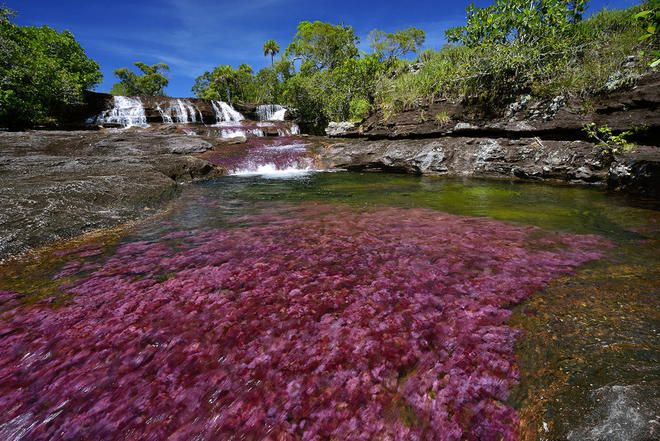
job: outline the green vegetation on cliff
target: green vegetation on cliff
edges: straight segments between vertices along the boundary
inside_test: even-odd
[[[197,79],[193,90],[198,97],[284,104],[297,108],[305,121],[321,125],[331,120],[362,120],[372,109],[381,109],[387,114],[427,100],[439,98],[467,99],[495,109],[523,94],[539,98],[548,98],[560,95],[579,95],[584,97],[604,89],[625,86],[637,75],[654,67],[653,61],[660,46],[654,22],[660,15],[656,0],[625,10],[604,10],[583,19],[588,0],[562,0],[550,2],[539,0],[494,0],[493,5],[483,8],[467,6],[466,25],[446,30],[447,44],[439,50],[428,49],[420,53],[425,37],[424,31],[412,27],[391,33],[375,30],[369,34],[371,53],[358,50],[359,40],[351,26],[317,22],[301,22],[293,39],[281,57],[255,75],[223,65]],[[264,45],[264,54],[274,57],[276,42],[272,51]],[[414,60],[404,58],[410,53],[417,54]]]
[[[426,51],[415,61],[421,65],[418,72],[407,72],[384,79],[375,104],[390,112],[423,99],[468,97],[500,103],[524,93],[543,98],[564,94],[588,95],[603,89],[610,80],[625,76],[622,66],[628,61],[626,68],[628,76],[648,70],[653,49],[658,47],[657,39],[638,40],[643,31],[635,15],[641,11],[639,6],[624,10],[603,10],[584,20],[580,18],[586,2],[555,2],[546,10],[542,8],[527,9],[530,3],[526,1],[506,2],[500,0],[489,8],[468,8],[468,22],[466,26],[447,30],[448,39],[456,43],[447,45],[438,51]]]
[[[98,63],[86,57],[85,52],[69,31],[58,32],[47,26],[39,27],[19,26],[11,21],[15,13],[7,8],[0,8],[0,127],[18,128],[53,121],[65,115],[69,106],[81,104],[83,100],[83,91],[100,83],[102,77]]]

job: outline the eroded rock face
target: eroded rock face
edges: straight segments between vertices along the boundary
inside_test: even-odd
[[[647,128],[640,143],[650,143],[660,137],[660,74],[654,73],[639,78],[633,87],[607,91],[586,100],[559,96],[543,101],[536,101],[527,96],[522,96],[516,101],[500,109],[486,109],[470,103],[442,99],[409,107],[387,118],[380,112],[373,113],[360,127],[330,136],[351,137],[367,137],[373,139],[392,138],[455,136],[504,137],[508,138],[534,136],[546,139],[574,140],[586,138],[583,128],[585,124],[594,123],[598,126],[606,125],[617,131],[627,130],[634,126]]]
[[[328,136],[333,136],[335,137],[339,136],[343,136],[351,132],[357,126],[351,122],[330,122],[325,130],[325,131]]]
[[[388,117],[379,112],[373,114],[357,128],[330,127],[327,134],[332,137],[357,138],[359,140],[340,142],[325,150],[321,155],[328,167],[356,169],[384,169],[421,174],[554,180],[579,183],[607,183],[610,188],[656,198],[660,197],[660,154],[656,145],[660,135],[660,73],[639,77],[632,88],[621,88],[584,100],[558,96],[545,101],[535,101],[527,94],[502,109],[485,109],[463,101],[440,100],[416,105]],[[587,123],[610,127],[616,132],[638,127],[646,127],[636,135],[640,145],[627,154],[606,155],[590,141],[583,129]]]
[[[587,183],[605,180],[608,172],[606,159],[590,143],[582,141],[545,141],[535,138],[526,138],[515,140],[503,138],[446,137],[426,140],[350,140],[329,146],[321,154],[321,161],[329,168],[370,169],[384,169],[418,174],[556,180]]]
[[[89,230],[111,226],[138,217],[149,208],[156,208],[177,194],[179,182],[222,175],[224,171],[205,160],[191,156],[212,149],[213,145],[203,138],[177,134],[162,134],[126,131],[120,132],[34,132],[0,133],[0,176],[2,176],[3,190],[0,194],[0,259],[29,247],[36,246],[55,240],[68,238]]]
[[[609,171],[607,184],[610,188],[660,199],[660,152],[657,147],[636,147],[632,152],[621,155],[617,157],[610,167]]]

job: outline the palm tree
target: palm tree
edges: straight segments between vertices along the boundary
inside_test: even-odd
[[[271,55],[271,68],[274,64],[274,55],[280,52],[280,47],[277,43],[276,41],[271,39],[271,40],[266,41],[263,46],[264,56]]]

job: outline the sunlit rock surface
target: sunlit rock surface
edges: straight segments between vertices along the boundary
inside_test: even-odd
[[[220,176],[225,172],[207,161],[191,156],[214,148],[207,140],[175,133],[169,134],[130,131],[116,132],[56,132],[0,132],[0,172],[2,176],[3,188],[0,198],[0,259],[29,247],[74,236],[82,232],[113,225],[144,215],[144,208],[156,208],[176,195],[178,191],[177,183],[205,177]]]

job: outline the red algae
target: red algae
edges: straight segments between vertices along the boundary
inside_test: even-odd
[[[272,216],[266,226],[175,232],[155,242],[138,241],[124,244],[97,266],[85,264],[81,253],[60,271],[67,275],[87,270],[77,283],[60,287],[74,298],[56,310],[45,304],[11,309],[0,316],[0,438],[36,440],[331,440],[515,440],[519,424],[515,410],[502,404],[519,378],[513,345],[521,332],[506,325],[511,313],[507,308],[573,268],[598,257],[608,243],[596,236],[553,233],[485,218],[462,217],[421,209],[389,209],[358,211],[311,204],[292,209],[287,217]],[[2,291],[0,301],[11,299],[18,294]]]
[[[299,138],[291,136],[281,136],[276,138],[250,138],[242,148],[235,151],[216,151],[205,154],[205,158],[216,165],[222,166],[234,172],[239,171],[252,171],[257,170],[259,166],[270,165],[279,170],[296,167],[302,162],[309,166],[305,160],[308,153],[306,148],[307,143]]]

